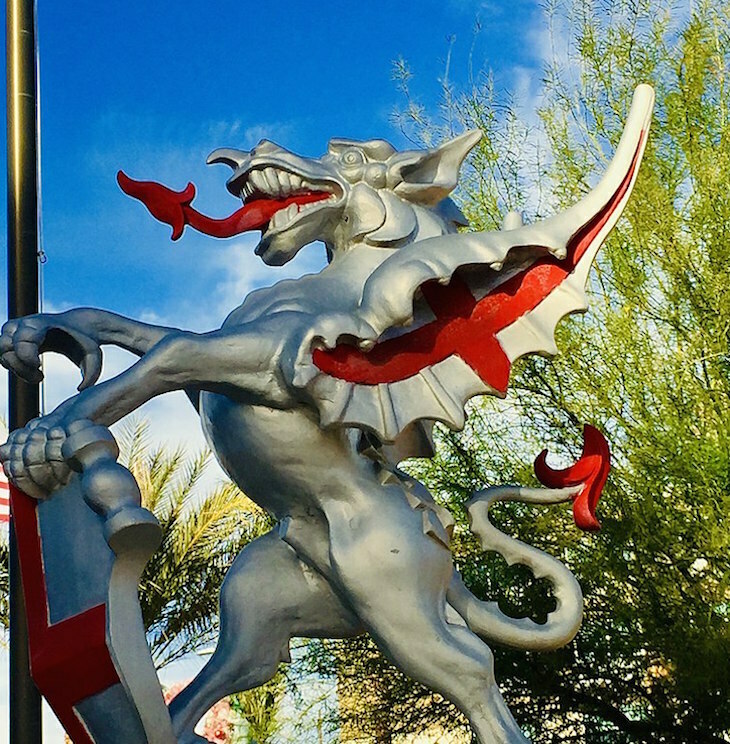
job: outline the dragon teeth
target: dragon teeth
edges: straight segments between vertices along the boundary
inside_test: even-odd
[[[263,171],[263,176],[269,188],[269,193],[274,196],[281,196],[281,191],[280,186],[276,171],[272,168],[265,168]]]
[[[249,176],[248,182],[253,186],[252,191],[256,191],[265,193],[268,192],[268,188],[267,183],[262,172],[260,171],[252,171]]]
[[[315,185],[298,175],[272,167],[268,167],[251,171],[241,190],[240,195],[244,201],[253,197],[267,197],[281,199],[297,194],[310,191],[320,192],[331,190],[322,185]]]
[[[271,220],[271,226],[276,229],[277,229],[291,222],[295,218],[299,211],[297,204],[290,204],[287,208],[279,210],[274,214]]]

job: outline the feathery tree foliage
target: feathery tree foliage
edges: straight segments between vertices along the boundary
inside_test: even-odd
[[[254,744],[275,744],[282,727],[281,705],[287,688],[287,677],[280,671],[274,678],[262,686],[230,696],[229,700],[232,709],[241,721],[241,725],[237,727],[242,731],[234,740]]]
[[[543,619],[554,604],[548,588],[522,567],[508,567],[499,556],[481,554],[466,526],[464,504],[472,492],[489,484],[534,481],[528,460],[545,446],[572,462],[579,454],[580,423],[588,421],[605,431],[613,448],[613,468],[599,511],[604,525],[599,535],[579,535],[565,510],[503,504],[494,516],[501,528],[563,559],[578,576],[585,594],[585,620],[577,639],[565,649],[540,655],[495,648],[497,677],[515,717],[535,742],[730,742],[730,354],[730,7],[704,1],[682,8],[668,0],[559,0],[547,8],[555,55],[545,71],[538,122],[522,122],[515,101],[497,93],[488,77],[464,92],[445,86],[441,119],[431,117],[410,97],[403,119],[423,142],[476,126],[486,133],[467,170],[460,202],[475,229],[496,229],[506,211],[515,208],[536,219],[572,204],[591,188],[616,146],[635,85],[648,81],[656,89],[657,105],[648,146],[632,198],[590,276],[590,314],[561,323],[557,336],[560,357],[524,359],[514,370],[508,399],[477,402],[464,433],[440,432],[437,458],[411,467],[460,520],[453,551],[467,584],[481,597],[495,599],[512,615]],[[434,726],[453,731],[464,724],[453,708],[386,665],[366,642],[359,640],[315,661],[338,672],[343,684],[377,678],[381,681],[360,712],[343,705],[341,716],[376,741]],[[399,78],[407,94],[410,72],[400,63]]]
[[[118,437],[121,453],[120,460],[134,475],[140,487],[143,506],[151,511],[162,525],[162,544],[147,564],[140,581],[140,601],[154,660],[158,668],[212,643],[217,633],[219,590],[227,569],[246,544],[270,528],[271,519],[230,482],[220,485],[207,494],[197,493],[195,489],[210,457],[208,451],[191,458],[181,450],[150,449],[146,437],[146,424],[139,423],[124,430]]]

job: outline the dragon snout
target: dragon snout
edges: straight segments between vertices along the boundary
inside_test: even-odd
[[[233,148],[220,148],[213,151],[207,158],[207,164],[216,164],[221,163],[229,166],[235,171],[242,169],[254,158],[259,156],[270,155],[276,152],[283,153],[288,153],[285,149],[266,139],[263,139],[250,151],[241,150]]]

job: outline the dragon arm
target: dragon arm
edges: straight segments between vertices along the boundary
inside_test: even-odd
[[[124,349],[138,356],[142,356],[166,336],[171,333],[181,332],[178,328],[153,325],[134,320],[108,311],[92,308],[76,308],[59,314],[55,316],[62,322],[76,328],[81,329],[99,345],[113,345]]]
[[[204,334],[176,331],[169,332],[130,368],[112,379],[85,390],[62,404],[49,416],[64,419],[87,419],[109,426],[151,399],[171,391],[191,388],[225,394],[236,398],[277,407],[284,407],[291,403],[290,394],[278,371],[278,357],[284,341],[266,321]]]
[[[63,354],[81,368],[83,378],[79,391],[91,386],[98,380],[102,366],[101,345],[112,344],[141,356],[145,354],[168,334],[179,332],[177,329],[143,323],[106,311],[90,308],[77,308],[65,312],[50,314],[45,313],[32,315],[8,321],[3,327],[0,336],[0,361],[4,366],[30,382],[39,382],[42,378],[40,355],[49,351]]]
[[[287,340],[281,330],[296,324],[296,318],[281,318],[285,313],[246,325],[205,334],[175,331],[168,332],[132,366],[112,379],[86,388],[43,417],[32,421],[25,427],[11,432],[7,442],[0,447],[0,459],[10,480],[33,498],[45,499],[67,480],[74,463],[66,445],[75,432],[88,427],[91,423],[109,426],[156,396],[176,390],[207,391],[224,394],[241,401],[284,409],[297,403],[281,374],[279,357]]]

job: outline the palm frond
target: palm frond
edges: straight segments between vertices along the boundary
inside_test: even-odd
[[[206,494],[198,486],[212,458],[207,450],[188,457],[182,449],[150,448],[147,423],[137,420],[121,430],[117,436],[120,447],[120,460],[135,475],[142,494],[143,505],[155,514],[161,525],[163,536],[160,547],[147,564],[140,581],[140,599],[149,640],[157,666],[161,667],[188,653],[211,643],[217,631],[218,619],[218,593],[227,569],[244,546],[271,527],[271,519],[231,482],[221,483]]]

